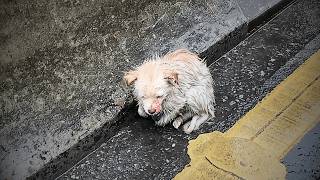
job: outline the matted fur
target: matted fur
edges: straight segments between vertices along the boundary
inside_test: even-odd
[[[156,125],[163,126],[173,121],[173,127],[177,128],[187,120],[192,119],[183,125],[183,129],[186,133],[190,133],[194,130],[198,129],[200,125],[210,118],[214,117],[214,106],[215,102],[212,77],[205,63],[195,54],[183,49],[180,49],[173,52],[169,53],[163,57],[155,57],[146,61],[140,66],[134,70],[130,71],[125,74],[124,79],[128,85],[134,84],[134,94],[138,102],[139,107],[138,110],[139,115],[146,117],[150,115],[157,120]]]

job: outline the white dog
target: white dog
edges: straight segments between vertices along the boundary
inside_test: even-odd
[[[200,125],[209,119],[214,117],[214,106],[215,102],[213,86],[213,80],[208,68],[202,60],[195,54],[183,49],[180,49],[173,52],[169,53],[163,57],[156,57],[146,61],[140,66],[134,70],[125,73],[124,79],[127,85],[131,85],[134,84],[134,95],[138,102],[139,107],[138,112],[140,116],[146,117],[150,115],[156,121],[156,125],[163,126],[173,121],[173,127],[178,128],[184,122],[189,119],[191,120],[183,125],[183,129],[185,133],[190,133],[194,130],[198,129]]]

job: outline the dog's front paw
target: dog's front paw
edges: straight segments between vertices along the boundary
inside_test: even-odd
[[[167,121],[167,117],[166,119],[163,115],[158,121],[155,121],[155,124],[158,126],[165,126],[168,122]]]
[[[158,120],[160,121],[155,121],[155,124],[158,126],[162,126],[162,127],[166,125],[166,123],[163,123],[165,122]]]
[[[174,128],[178,129],[183,122],[183,119],[180,117],[179,117],[175,119],[172,124]]]
[[[138,113],[140,116],[145,118],[148,117],[148,116],[145,111],[144,111],[142,107],[139,106],[138,111]]]
[[[190,121],[184,124],[182,130],[183,128],[183,130],[186,134],[190,134],[194,129],[191,125],[191,122]]]

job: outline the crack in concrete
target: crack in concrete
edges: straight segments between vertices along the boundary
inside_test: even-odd
[[[238,178],[241,180],[245,180],[245,178],[243,178],[234,173],[230,171],[228,171],[219,167],[212,162],[210,160],[207,156],[204,156],[207,161],[213,166],[218,169],[226,173]]]

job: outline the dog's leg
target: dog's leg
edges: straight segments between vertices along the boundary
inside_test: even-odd
[[[172,124],[174,128],[178,129],[183,122],[184,121],[182,117],[180,116],[178,117],[174,120]]]
[[[176,113],[171,113],[167,115],[166,114],[162,115],[162,116],[159,121],[154,122],[156,123],[156,125],[160,126],[164,126],[170,122],[172,121],[172,119],[176,118],[178,113],[179,112],[174,112]]]
[[[194,130],[198,129],[200,125],[206,121],[207,121],[207,120],[209,116],[206,114],[204,114],[200,116],[197,115],[193,117],[191,121],[187,122],[183,127],[183,131],[188,134],[189,134]]]
[[[184,114],[182,114],[175,119],[172,124],[173,124],[174,128],[178,129],[182,123],[192,117],[193,114],[191,112],[187,112]]]
[[[147,117],[148,116],[141,105],[139,105],[138,110],[138,114],[142,117]]]
[[[202,124],[208,120],[209,116],[208,114],[202,114],[202,116],[197,120],[196,125],[194,129],[195,130],[199,129],[199,128]]]
[[[196,125],[196,121],[200,118],[198,117],[200,116],[196,115],[194,116],[193,116],[192,120],[183,125],[183,130],[185,133],[190,134],[194,129]]]

